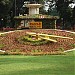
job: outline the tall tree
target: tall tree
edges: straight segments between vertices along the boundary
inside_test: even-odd
[[[9,14],[11,8],[13,4],[13,0],[0,0],[0,27],[2,27],[6,25],[6,21]]]
[[[3,17],[7,15],[11,8],[13,3],[13,0],[0,0],[0,17]]]
[[[56,3],[57,10],[59,13],[61,19],[62,17],[63,23],[63,30],[65,26],[66,28],[67,26],[66,27],[67,24],[66,23],[71,21],[72,11],[70,7],[69,8],[69,4],[73,3],[73,0],[57,0]]]
[[[45,0],[46,5],[48,8],[48,13],[49,15],[55,6],[55,0]]]
[[[72,29],[74,29],[75,27],[75,5],[72,12]]]

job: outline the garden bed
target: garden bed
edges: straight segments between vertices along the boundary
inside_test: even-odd
[[[3,33],[0,37],[0,50],[3,50],[9,53],[10,54],[19,54],[17,53],[22,54],[32,55],[31,54],[33,55],[36,54],[53,54],[51,53],[56,54],[58,54],[56,53],[60,54],[60,52],[65,52],[63,51],[75,48],[75,34],[69,32],[56,30],[44,29],[27,29],[25,30],[15,31],[10,33],[4,34]],[[65,39],[59,38],[55,39],[58,41],[56,42],[50,42],[45,44],[39,45],[35,45],[37,46],[33,45],[25,44],[18,42],[17,38],[19,38],[26,35],[26,32],[33,32],[37,33],[50,34],[62,36],[73,38],[74,39]]]

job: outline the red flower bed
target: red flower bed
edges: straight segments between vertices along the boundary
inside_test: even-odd
[[[2,29],[4,30],[2,31],[10,31],[14,30],[14,28],[7,27]]]
[[[17,31],[9,33],[8,33],[4,36],[0,36],[0,44],[3,44],[5,46],[0,48],[1,49],[6,51],[10,51],[11,53],[11,50],[18,49],[16,50],[20,50],[20,52],[31,53],[33,50],[35,53],[35,50],[39,51],[36,53],[40,52],[41,54],[41,52],[48,53],[49,51],[49,53],[53,52],[57,52],[61,50],[66,50],[74,48],[75,46],[71,46],[74,45],[75,45],[75,34],[73,34],[68,32],[62,31],[52,30],[48,29],[50,30],[46,29],[29,29],[25,30]],[[19,43],[16,39],[20,37],[25,35],[27,33],[25,32],[29,32],[27,31],[32,32],[41,33],[52,34],[61,36],[70,37],[74,39],[66,39],[58,38],[55,40],[59,41],[55,43],[51,42],[47,44],[37,46],[25,45],[21,43]]]

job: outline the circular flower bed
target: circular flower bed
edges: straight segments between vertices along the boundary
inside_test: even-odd
[[[51,29],[26,29],[26,30],[13,31],[15,32],[7,33],[7,34],[4,34],[0,36],[0,50],[3,50],[9,53],[10,53],[10,54],[13,53],[14,54],[14,53],[18,53],[19,54],[19,53],[22,53],[22,54],[28,54],[28,55],[33,53],[33,54],[55,54],[62,51],[63,52],[64,51],[75,48],[75,34],[69,32],[67,32],[63,30],[51,30]],[[64,38],[57,38],[55,39],[57,42],[54,43],[51,43],[51,42],[48,43],[46,44],[47,41],[44,41],[42,43],[44,43],[45,42],[45,44],[40,44],[38,45],[35,43],[35,45],[33,45],[34,43],[33,42],[40,42],[41,43],[42,40],[36,40],[35,38],[31,38],[32,39],[28,38],[27,40],[26,37],[24,37],[26,35],[26,32],[42,33],[42,34],[53,34],[53,35],[57,35],[57,36],[65,36],[65,37],[69,37],[74,39],[64,39]],[[27,43],[26,40],[28,41],[28,45]],[[25,41],[21,41],[21,40],[25,40]],[[22,44],[25,43],[25,44]],[[22,42],[24,42],[22,43]],[[23,37],[23,38],[22,38]],[[20,41],[21,41],[21,42]]]

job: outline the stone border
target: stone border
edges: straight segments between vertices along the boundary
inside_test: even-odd
[[[4,52],[2,53],[6,52],[4,50],[0,50],[0,52]]]
[[[63,31],[75,34],[75,32],[65,30],[55,29],[44,29],[47,30],[54,30],[59,31]],[[11,31],[0,33],[0,34],[4,34],[13,32],[18,31],[24,31],[22,30],[13,30],[15,31]]]
[[[75,47],[74,49],[72,49],[64,51],[66,54],[66,52],[75,51]]]
[[[55,29],[53,30],[59,31],[63,31],[75,34],[75,32],[65,30]]]

